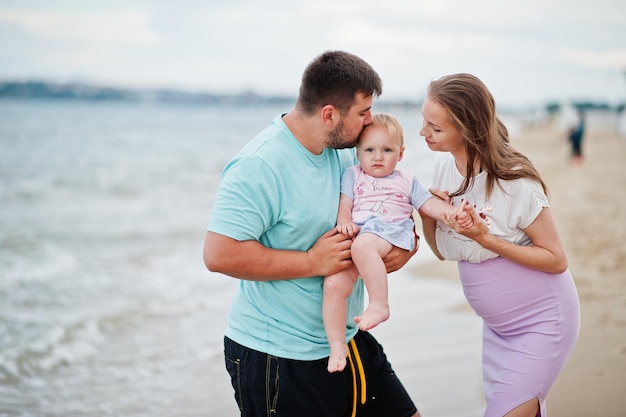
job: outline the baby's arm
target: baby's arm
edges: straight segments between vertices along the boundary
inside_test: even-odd
[[[450,204],[445,202],[439,198],[435,197],[431,197],[420,207],[419,212],[437,220],[447,217],[451,217],[455,218],[457,223],[460,227],[467,228],[471,227],[473,224],[473,220],[470,214],[465,209],[467,201],[463,200],[460,206],[456,208]]]
[[[344,194],[341,194],[340,197],[338,213],[337,217],[336,226],[338,232],[348,236],[353,237],[357,234],[359,229],[358,226],[352,223],[352,212],[353,200]]]

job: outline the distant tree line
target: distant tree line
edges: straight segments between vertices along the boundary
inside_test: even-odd
[[[614,111],[619,112],[623,111],[626,106],[626,103],[621,103],[615,106],[612,106],[607,103],[599,102],[601,103],[586,101],[573,101],[567,104],[573,107],[578,111],[587,112],[591,110],[604,111]],[[561,112],[563,104],[558,102],[550,102],[545,105],[545,109],[547,113],[552,114],[557,114]]]
[[[291,104],[296,100],[291,97],[266,96],[250,92],[246,92],[235,94],[213,94],[201,92],[189,92],[166,89],[151,89],[137,90],[85,84],[81,83],[56,83],[44,81],[6,81],[0,83],[0,98],[47,99],[58,99],[96,101],[134,101],[210,104],[256,105],[261,104]]]
[[[203,92],[191,92],[168,89],[131,89],[102,86],[76,82],[66,83],[33,80],[31,81],[0,81],[0,99],[5,98],[67,100],[102,101],[124,101],[197,104],[220,105],[265,105],[269,104],[284,105],[294,105],[295,97],[261,95],[254,92],[245,92],[234,94],[215,94]],[[612,107],[606,103],[597,103],[586,101],[574,101],[568,104],[579,110],[605,110],[621,112],[626,107],[625,103]],[[385,101],[379,104],[397,106],[410,107],[421,106],[420,100],[411,101],[409,100],[391,101]],[[547,102],[544,109],[551,114],[558,114],[563,104],[559,102]]]

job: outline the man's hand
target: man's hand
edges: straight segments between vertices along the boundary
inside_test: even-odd
[[[352,239],[348,236],[338,232],[335,227],[320,237],[313,246],[307,253],[310,264],[312,275],[327,276],[348,268],[353,265],[350,251]]]
[[[405,250],[394,246],[390,252],[383,258],[383,262],[384,262],[388,273],[394,272],[402,268],[410,259],[417,251],[419,247],[420,241],[419,235],[415,234],[415,242],[414,249],[411,251]]]

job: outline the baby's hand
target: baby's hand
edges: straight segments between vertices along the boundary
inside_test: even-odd
[[[472,227],[474,219],[472,215],[473,214],[468,211],[472,208],[475,212],[476,206],[471,206],[468,201],[463,201],[459,209],[454,217],[456,221],[457,225],[463,228],[468,229]],[[490,212],[494,210],[490,206],[485,206],[477,212],[479,218],[483,220],[488,229],[491,227],[491,222],[486,212]]]
[[[489,234],[489,218],[483,213],[478,213],[472,204],[463,203],[462,206],[464,210],[472,219],[472,226],[461,227],[457,218],[449,214],[445,215],[442,214],[442,222],[455,231],[455,232],[474,240],[480,243],[485,236]]]
[[[474,224],[472,216],[467,212],[466,208],[469,203],[464,199],[458,209],[454,212],[453,216],[455,219],[457,224],[462,228],[470,229]]]
[[[336,228],[339,233],[352,237],[356,236],[359,232],[359,228],[356,224],[352,223],[339,223]]]

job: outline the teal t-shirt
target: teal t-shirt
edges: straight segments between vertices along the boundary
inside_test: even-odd
[[[279,114],[268,127],[249,142],[225,167],[207,230],[241,241],[255,240],[270,248],[305,251],[311,248],[320,236],[335,226],[339,197],[340,180],[344,169],[355,164],[354,150],[325,149],[320,155],[314,155],[304,148],[291,133]],[[329,356],[329,348],[324,329],[322,315],[323,277],[303,277],[295,279],[276,281],[255,281],[241,280],[229,312],[226,336],[246,347],[280,357],[301,360],[315,360]],[[356,326],[352,318],[361,314],[363,307],[363,284],[359,279],[348,302],[348,314],[346,320],[346,341],[356,334]]]

